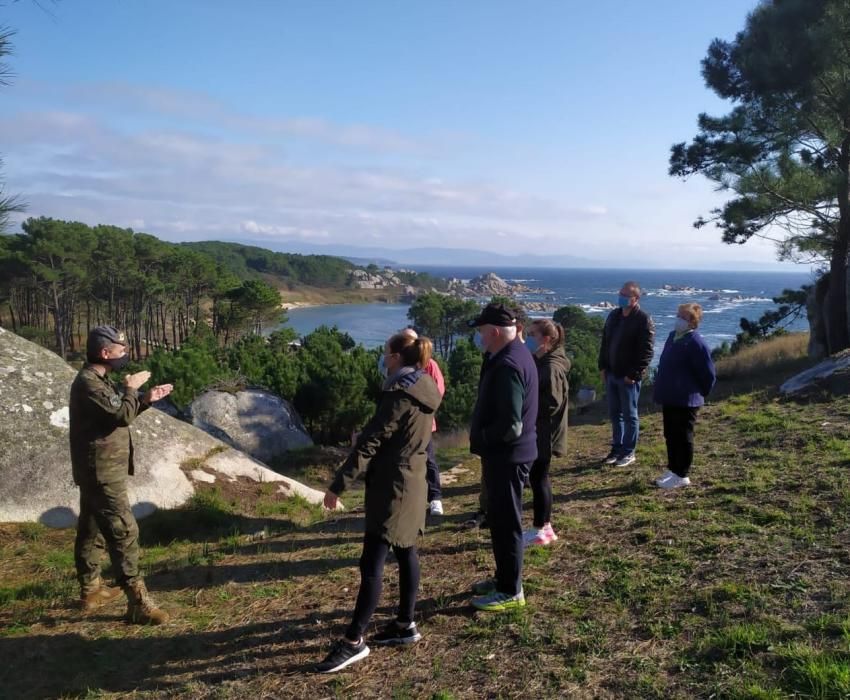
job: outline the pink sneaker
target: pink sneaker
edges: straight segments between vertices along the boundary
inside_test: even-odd
[[[544,527],[540,529],[533,529],[524,533],[524,546],[526,547],[540,545],[548,545],[553,541],[554,533],[546,530]]]
[[[547,533],[550,542],[555,541],[559,538],[554,531],[550,523],[545,523],[543,530]]]

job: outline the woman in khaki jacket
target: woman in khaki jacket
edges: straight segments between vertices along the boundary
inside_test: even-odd
[[[552,456],[560,457],[566,453],[569,386],[568,380],[571,364],[564,351],[565,332],[561,325],[548,319],[538,319],[533,322],[528,331],[527,346],[534,356],[538,372],[539,399],[536,425],[538,456],[531,468],[530,479],[533,492],[533,528],[524,533],[524,545],[547,545],[558,539],[551,524],[552,494],[549,472]]]
[[[426,450],[431,439],[432,420],[441,400],[436,384],[423,370],[431,358],[432,344],[428,338],[396,334],[386,342],[381,364],[386,378],[376,413],[360,434],[350,455],[339,470],[325,495],[324,505],[331,509],[336,507],[339,495],[360,475],[365,477],[365,531],[363,551],[360,561],[361,583],[352,620],[343,637],[337,641],[324,661],[317,666],[317,671],[325,673],[338,671],[366,657],[370,650],[362,636],[377,606],[381,592],[384,563],[390,548],[394,551],[399,567],[400,600],[397,618],[371,639],[373,643],[381,645],[410,644],[422,638],[412,620],[420,576],[416,539],[424,530],[427,505]]]

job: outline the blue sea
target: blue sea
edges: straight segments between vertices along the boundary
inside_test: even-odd
[[[813,281],[809,272],[747,272],[601,269],[467,268],[422,266],[414,269],[442,277],[454,277],[467,280],[491,270],[507,281],[518,282],[542,291],[520,297],[532,301],[580,305],[589,313],[605,316],[609,310],[600,305],[604,302],[615,304],[621,284],[628,279],[636,280],[644,290],[641,305],[655,319],[657,335],[656,361],[673,323],[678,304],[688,301],[699,302],[705,310],[700,332],[712,348],[735,338],[742,317],[754,320],[777,306],[771,299],[786,289],[796,289]],[[303,336],[321,325],[336,326],[367,347],[379,346],[394,332],[408,323],[406,304],[353,304],[303,308],[290,311],[288,325]],[[804,316],[789,326],[789,330],[808,331],[808,325]]]

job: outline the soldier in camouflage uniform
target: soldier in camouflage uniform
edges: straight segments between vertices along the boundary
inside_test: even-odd
[[[138,527],[130,506],[127,491],[127,476],[134,473],[132,437],[129,427],[133,420],[153,402],[167,396],[172,389],[171,385],[156,386],[141,396],[138,390],[151,376],[147,371],[125,376],[123,387],[119,388],[108,376],[108,372],[121,370],[128,362],[126,335],[112,326],[98,326],[90,332],[87,344],[87,362],[77,375],[70,392],[70,442],[73,477],[80,490],[80,508],[75,545],[75,562],[81,589],[81,605],[85,611],[91,611],[115,599],[123,590],[128,600],[127,618],[130,622],[160,624],[168,620],[168,614],[157,608],[148,594],[138,568],[139,550]],[[104,586],[100,575],[100,562],[104,547],[108,550],[119,588]]]

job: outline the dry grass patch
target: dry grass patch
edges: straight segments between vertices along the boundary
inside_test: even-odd
[[[812,362],[807,357],[809,333],[790,333],[765,340],[753,346],[745,347],[735,354],[721,359],[717,362],[717,370],[718,378],[727,380],[759,376],[766,371],[774,371],[802,363],[801,369]]]

